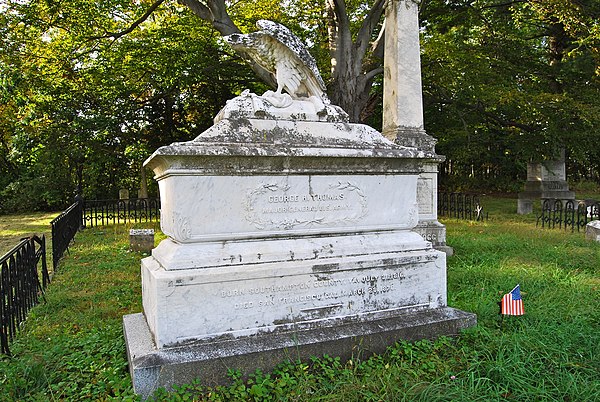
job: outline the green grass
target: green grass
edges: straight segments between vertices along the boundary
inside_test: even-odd
[[[51,231],[50,222],[59,214],[58,212],[44,213],[36,213],[22,214],[0,215],[0,256],[2,256],[16,245],[18,244],[21,238],[28,237],[32,235],[45,235],[48,243],[50,241]],[[51,250],[51,244],[47,243],[48,250]]]
[[[448,243],[454,247],[455,255],[448,259],[448,305],[477,313],[478,327],[466,331],[460,338],[410,343],[400,341],[384,354],[342,362],[334,357],[315,358],[312,362],[285,363],[270,373],[253,373],[248,381],[242,380],[241,373],[231,370],[232,385],[208,390],[197,383],[181,387],[173,393],[158,392],[156,400],[356,401],[600,401],[600,275],[600,244],[586,241],[583,234],[535,228],[535,218],[515,215],[516,199],[490,199],[488,205],[491,219],[483,223],[446,220]],[[47,303],[35,307],[12,346],[13,357],[0,360],[0,400],[46,401],[71,400],[120,400],[135,399],[128,374],[121,324],[122,315],[141,311],[140,254],[128,252],[127,225],[81,231],[46,293]],[[526,316],[499,318],[497,301],[517,284],[521,284]]]

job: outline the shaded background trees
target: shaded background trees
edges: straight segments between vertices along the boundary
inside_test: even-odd
[[[352,117],[380,128],[382,83],[379,39],[383,1],[296,0],[253,2],[147,1],[33,0],[29,1],[4,1],[0,9],[0,211],[60,208],[69,203],[79,186],[86,198],[115,197],[123,186],[134,193],[140,187],[141,163],[155,148],[172,142],[190,140],[207,128],[226,101],[247,88],[259,93],[267,89],[252,70],[219,39],[228,30],[253,31],[256,19],[269,18],[286,24],[308,44],[327,83],[331,99],[345,107]],[[442,185],[518,191],[529,160],[556,156],[563,148],[568,152],[568,171],[572,178],[599,180],[600,160],[598,123],[600,112],[598,49],[600,7],[596,0],[560,1],[422,0],[421,7],[423,80],[426,130],[439,140],[437,150],[448,158],[442,169]],[[212,11],[205,20],[198,18],[207,9]],[[229,24],[227,29],[217,29],[223,20]]]
[[[526,172],[526,162],[558,157],[563,148],[568,154],[567,169],[573,179],[599,179],[600,167],[595,144],[599,139],[598,127],[600,112],[598,71],[598,18],[600,14],[600,3],[595,1],[462,1],[452,2],[431,0],[424,3],[420,14],[424,32],[423,62],[426,123],[429,132],[438,139],[438,152],[447,155],[448,160],[442,167],[442,183],[516,191],[520,189]]]

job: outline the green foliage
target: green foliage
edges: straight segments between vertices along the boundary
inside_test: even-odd
[[[120,325],[111,324],[88,331],[78,331],[74,328],[70,333],[57,334],[44,340],[35,340],[27,345],[43,352],[34,356],[30,355],[20,342],[15,343],[10,349],[16,354],[24,353],[17,363],[9,358],[2,362],[7,368],[0,380],[4,392],[0,399],[5,400],[21,400],[45,396],[50,400],[103,400],[114,398],[134,400],[130,380],[123,375],[127,370],[127,361],[123,353],[125,345],[121,335],[122,329]]]
[[[141,164],[158,146],[193,138],[209,126],[225,101],[247,88],[259,93],[265,89],[238,56],[231,55],[212,28],[175,1],[163,2],[144,23],[129,29],[148,9],[150,2],[72,0],[60,2],[8,0],[0,7],[0,189],[0,211],[61,209],[71,202],[75,189],[81,187],[86,198],[115,197],[119,188],[128,188],[134,195],[142,180]],[[432,0],[421,3],[423,81],[426,130],[439,140],[437,150],[448,158],[442,169],[442,183],[450,187],[518,191],[529,159],[552,158],[564,147],[567,151],[567,170],[573,179],[600,182],[600,148],[587,146],[598,142],[600,34],[597,23],[600,9],[596,1],[497,2],[485,0],[467,2]],[[338,92],[351,80],[332,81],[330,22],[324,2],[308,0],[254,2],[245,0],[227,3],[229,14],[243,31],[252,31],[258,18],[269,18],[284,23],[308,43],[326,81]],[[380,75],[374,81],[369,102],[360,117],[376,127],[381,127],[382,83]],[[344,10],[349,20],[349,36],[355,37],[373,2],[346,1]],[[369,51],[360,71],[370,71],[382,62]]]
[[[514,191],[514,183],[525,179],[526,163],[555,157],[562,148],[566,149],[568,170],[572,177],[590,178],[599,182],[597,149],[587,144],[597,142],[600,111],[597,100],[600,86],[597,50],[592,44],[600,39],[593,29],[600,14],[600,10],[594,2],[551,1],[545,2],[498,2],[480,0],[468,3],[437,1],[426,2],[421,12],[423,31],[423,69],[425,117],[428,132],[439,140],[437,150],[448,158],[442,169],[442,182],[452,187],[473,187]]]
[[[119,188],[129,188],[133,195],[139,187],[141,163],[158,147],[176,141],[190,140],[210,126],[213,118],[228,99],[247,88],[255,89],[255,80],[249,69],[237,58],[230,55],[211,28],[197,20],[186,8],[167,2],[152,17],[127,35],[121,35],[147,8],[146,2],[103,2],[85,1],[60,3],[10,1],[1,9],[7,35],[0,39],[0,48],[4,49],[0,58],[0,142],[0,187],[9,187],[2,193],[0,209],[7,211],[63,208],[71,202],[76,188],[81,187],[86,198],[116,197]]]
[[[122,315],[141,310],[141,296],[139,266],[140,254],[128,252],[128,227],[118,226],[103,230],[89,229],[79,233],[71,249],[71,256],[62,260],[59,272],[54,273],[52,282],[45,295],[46,301],[36,306],[30,313],[20,334],[11,345],[12,357],[3,357],[0,361],[0,401],[29,400],[49,401],[68,400],[136,400],[128,375],[127,360],[121,322]],[[11,224],[2,222],[9,229]]]

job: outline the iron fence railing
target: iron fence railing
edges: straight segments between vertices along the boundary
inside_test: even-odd
[[[39,299],[50,280],[46,263],[45,237],[32,236],[23,240],[5,255],[0,258],[0,349],[1,353],[10,355],[9,344],[32,307],[38,303]],[[42,277],[41,283],[39,276],[40,272]],[[37,268],[41,262],[41,268]]]
[[[132,222],[155,222],[159,220],[160,216],[160,198],[142,198],[140,199],[129,199],[117,200],[113,199],[105,200],[84,200],[82,212],[82,227],[89,227]]]
[[[483,221],[489,217],[481,205],[478,195],[456,192],[438,192],[438,216],[460,219]]]
[[[591,221],[600,219],[600,201],[590,200],[586,201],[551,199],[542,199],[542,209],[537,218],[536,226],[540,226],[543,228],[558,228],[572,231],[585,229],[586,225]]]
[[[78,200],[54,219],[51,221],[52,233],[52,247],[53,269],[56,272],[60,259],[68,248],[81,226],[82,218],[82,201]]]

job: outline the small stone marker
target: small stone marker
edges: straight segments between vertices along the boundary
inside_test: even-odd
[[[121,200],[125,200],[129,199],[129,190],[127,189],[120,189],[119,192],[119,199]]]
[[[600,220],[596,220],[591,222],[586,225],[586,239],[590,240],[594,240],[598,242],[600,242]]]
[[[130,250],[132,251],[145,252],[150,253],[154,246],[154,229],[131,229],[129,233],[130,245]]]

